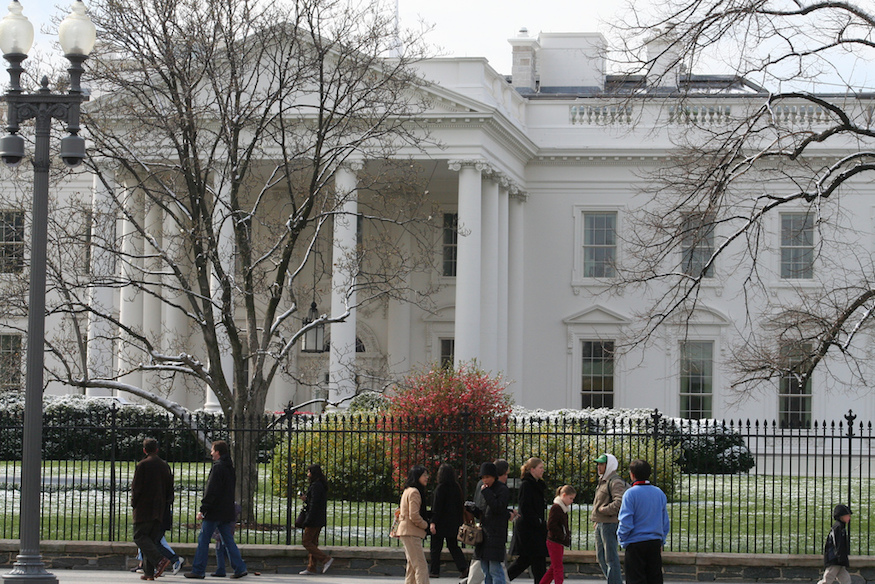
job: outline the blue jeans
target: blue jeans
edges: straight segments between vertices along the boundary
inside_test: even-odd
[[[204,519],[198,539],[198,544],[192,566],[192,573],[199,575],[205,575],[212,536],[215,530],[219,531],[229,559],[237,574],[241,574],[247,571],[246,566],[242,559],[239,549],[234,540],[234,524],[230,522],[218,522]]]
[[[622,577],[621,566],[619,558],[619,546],[617,537],[618,523],[596,523],[595,535],[597,558],[600,567],[603,574],[607,580],[607,584],[622,584]]]
[[[502,562],[495,561],[481,560],[481,566],[485,576],[485,584],[508,584],[505,582],[504,569]]]

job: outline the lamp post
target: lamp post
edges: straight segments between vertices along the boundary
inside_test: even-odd
[[[71,12],[59,26],[59,41],[69,62],[70,89],[67,94],[52,93],[48,86],[48,79],[43,77],[40,89],[34,93],[25,93],[20,84],[23,69],[22,64],[33,42],[33,26],[23,14],[19,0],[13,0],[9,7],[9,14],[0,21],[0,49],[9,64],[10,87],[2,97],[7,104],[7,135],[0,139],[0,157],[9,166],[17,166],[25,156],[23,137],[18,134],[20,122],[34,118],[33,199],[25,388],[25,402],[20,511],[20,550],[12,571],[3,576],[5,582],[58,583],[56,577],[45,570],[40,551],[40,533],[42,413],[46,279],[46,261],[50,156],[49,143],[52,120],[57,119],[65,123],[69,135],[60,140],[60,156],[67,166],[77,166],[85,156],[85,140],[78,135],[80,104],[89,98],[83,94],[80,84],[84,63],[94,46],[96,31],[81,0],[74,1]]]

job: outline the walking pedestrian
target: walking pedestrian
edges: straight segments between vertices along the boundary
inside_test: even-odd
[[[318,538],[321,531],[327,524],[327,503],[328,483],[320,464],[311,464],[306,471],[309,482],[307,493],[301,496],[304,503],[305,518],[303,523],[304,529],[302,544],[308,552],[308,563],[306,569],[300,572],[301,575],[313,575],[317,573],[318,565],[322,565],[322,573],[327,572],[333,562],[333,558],[318,548]]]
[[[545,515],[546,506],[545,497],[546,485],[542,478],[545,471],[544,461],[537,457],[532,457],[525,462],[521,468],[521,483],[518,504],[519,517],[514,523],[514,534],[511,555],[517,555],[516,559],[507,569],[509,579],[513,580],[529,567],[535,584],[539,584],[546,571],[547,543],[547,531]]]
[[[569,484],[558,488],[552,505],[549,512],[547,522],[547,546],[550,559],[550,565],[539,584],[549,584],[553,582],[557,584],[564,584],[564,547],[571,547],[571,534],[568,515],[577,491]]]
[[[429,580],[428,569],[423,548],[423,543],[429,523],[425,516],[425,489],[429,476],[425,468],[419,465],[415,465],[410,469],[400,503],[400,522],[397,530],[397,534],[404,547],[407,563],[405,577],[405,584],[428,584]]]
[[[485,580],[485,576],[480,558],[477,554],[477,548],[475,547],[472,560],[468,568],[467,577],[460,580],[459,584],[482,584]],[[483,480],[481,478],[476,485],[473,500],[465,503],[466,508],[473,514],[479,517],[477,509],[483,506],[484,502],[482,491]],[[505,459],[496,459],[493,464],[495,465],[498,476],[498,481],[506,485],[508,480],[509,469],[509,465]],[[516,516],[516,511],[508,509],[508,520],[513,521]],[[510,581],[507,577],[507,570],[503,560],[502,567],[505,582]]]
[[[163,556],[156,543],[164,537],[165,512],[173,498],[173,476],[168,464],[158,456],[158,441],[152,438],[146,438],[143,442],[143,450],[145,457],[136,466],[131,486],[131,503],[133,511],[133,538],[143,555],[143,580],[152,580],[171,564],[170,560]]]
[[[235,541],[233,524],[236,518],[235,499],[235,491],[236,473],[231,459],[229,446],[225,441],[220,440],[213,442],[210,455],[213,461],[197,517],[202,524],[191,572],[184,573],[186,578],[204,579],[212,534],[217,528],[227,550],[231,563],[235,570],[230,578],[242,578],[248,574],[246,567]]]
[[[508,505],[510,500],[510,493],[508,487],[498,479],[496,465],[490,462],[482,463],[480,470],[481,482],[480,492],[482,496],[476,508],[484,534],[483,541],[475,546],[475,554],[480,560],[485,579],[485,584],[506,584],[504,565],[506,557],[507,524],[509,517]]]
[[[852,512],[848,506],[841,504],[835,506],[833,513],[834,523],[827,538],[824,548],[824,560],[825,568],[823,576],[817,584],[831,584],[835,581],[845,584],[850,584],[851,580],[849,570],[850,537],[847,526],[851,519]]]
[[[467,563],[456,539],[458,532],[463,520],[464,499],[462,489],[458,482],[456,471],[451,465],[444,463],[439,466],[431,513],[431,522],[429,528],[431,535],[430,553],[431,557],[430,576],[436,578],[440,576],[441,554],[445,542],[461,577],[465,577],[468,570]]]

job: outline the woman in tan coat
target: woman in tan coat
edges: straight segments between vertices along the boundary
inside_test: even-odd
[[[414,465],[410,470],[400,502],[400,522],[397,529],[397,534],[404,547],[407,561],[405,584],[428,584],[429,576],[422,541],[426,536],[428,525],[423,504],[425,497],[425,489],[429,476],[425,468],[419,465]]]

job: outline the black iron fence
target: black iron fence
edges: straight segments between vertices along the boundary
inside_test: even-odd
[[[622,475],[633,458],[646,458],[654,467],[653,481],[667,492],[672,526],[667,548],[673,551],[819,554],[837,503],[849,504],[855,513],[852,525],[852,554],[872,554],[872,523],[870,519],[872,424],[856,422],[851,412],[841,421],[816,423],[807,429],[782,429],[777,423],[756,421],[702,422],[667,419],[657,412],[635,412],[601,417],[603,410],[577,415],[534,416],[487,419],[467,414],[456,418],[395,418],[372,414],[299,415],[291,412],[236,421],[228,431],[214,415],[197,419],[209,439],[227,439],[236,445],[238,473],[243,477],[238,497],[245,508],[237,535],[239,543],[298,544],[302,533],[291,525],[300,503],[297,494],[306,490],[306,466],[321,463],[330,481],[329,523],[321,538],[329,546],[398,545],[387,534],[407,470],[413,463],[426,465],[434,476],[439,462],[450,462],[459,472],[467,492],[471,494],[480,462],[503,457],[511,464],[510,488],[517,488],[519,466],[533,455],[545,460],[549,489],[572,483],[579,493],[572,515],[575,549],[595,548],[589,513],[597,478],[594,458],[607,451],[619,458]],[[128,491],[136,462],[142,457],[142,438],[156,437],[175,474],[174,525],[167,538],[172,542],[197,540],[195,517],[210,464],[208,454],[189,429],[176,424],[138,425],[137,419],[114,407],[74,420],[45,416],[41,538],[68,540],[130,540],[132,532]],[[18,538],[21,416],[13,413],[0,415],[0,538]]]

